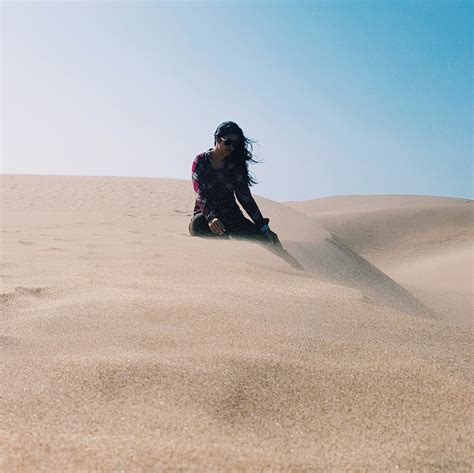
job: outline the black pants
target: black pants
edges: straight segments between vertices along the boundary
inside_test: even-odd
[[[209,227],[204,215],[202,213],[198,213],[191,219],[189,226],[189,231],[191,235],[196,236],[206,237],[229,238],[229,236],[256,240],[264,242],[269,242],[257,226],[251,221],[247,219],[241,214],[236,213],[231,215],[223,216],[220,219],[226,229],[225,234],[221,236],[214,234]]]

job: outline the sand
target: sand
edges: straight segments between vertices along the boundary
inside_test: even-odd
[[[471,357],[473,204],[470,200],[417,196],[351,196],[283,203],[255,197],[288,251],[303,265],[303,272],[260,245],[246,241],[192,238],[187,231],[194,199],[190,181],[167,179],[2,175],[1,180],[1,304],[0,471],[30,471],[472,471],[472,376]]]

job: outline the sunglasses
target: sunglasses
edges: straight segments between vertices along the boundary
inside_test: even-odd
[[[225,146],[231,146],[231,145],[235,147],[238,142],[238,140],[233,140],[229,138],[225,139],[221,137],[218,138],[223,142]]]

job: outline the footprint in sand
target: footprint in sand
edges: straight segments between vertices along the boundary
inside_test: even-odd
[[[0,335],[0,347],[5,348],[10,348],[16,346],[18,343],[18,339],[15,337],[4,335]]]
[[[15,294],[22,295],[39,297],[45,294],[46,288],[42,287],[26,287],[18,286],[16,287],[15,288]]]
[[[0,293],[0,303],[6,304],[21,301],[28,297],[40,298],[45,295],[46,288],[40,287],[28,287],[16,286],[13,292],[5,293]]]
[[[189,217],[192,216],[190,212],[188,211],[190,210],[174,210],[174,212],[180,214],[184,214],[184,215]],[[173,214],[172,215],[173,217]]]

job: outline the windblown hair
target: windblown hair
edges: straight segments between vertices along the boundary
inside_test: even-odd
[[[238,141],[232,153],[226,158],[233,162],[237,170],[244,178],[249,187],[257,183],[256,179],[250,172],[248,168],[249,162],[256,163],[260,162],[253,157],[253,145],[256,141],[246,137],[240,127],[234,122],[228,121],[219,125],[214,134],[214,146],[217,142],[217,139],[231,134],[236,134],[238,137]]]

